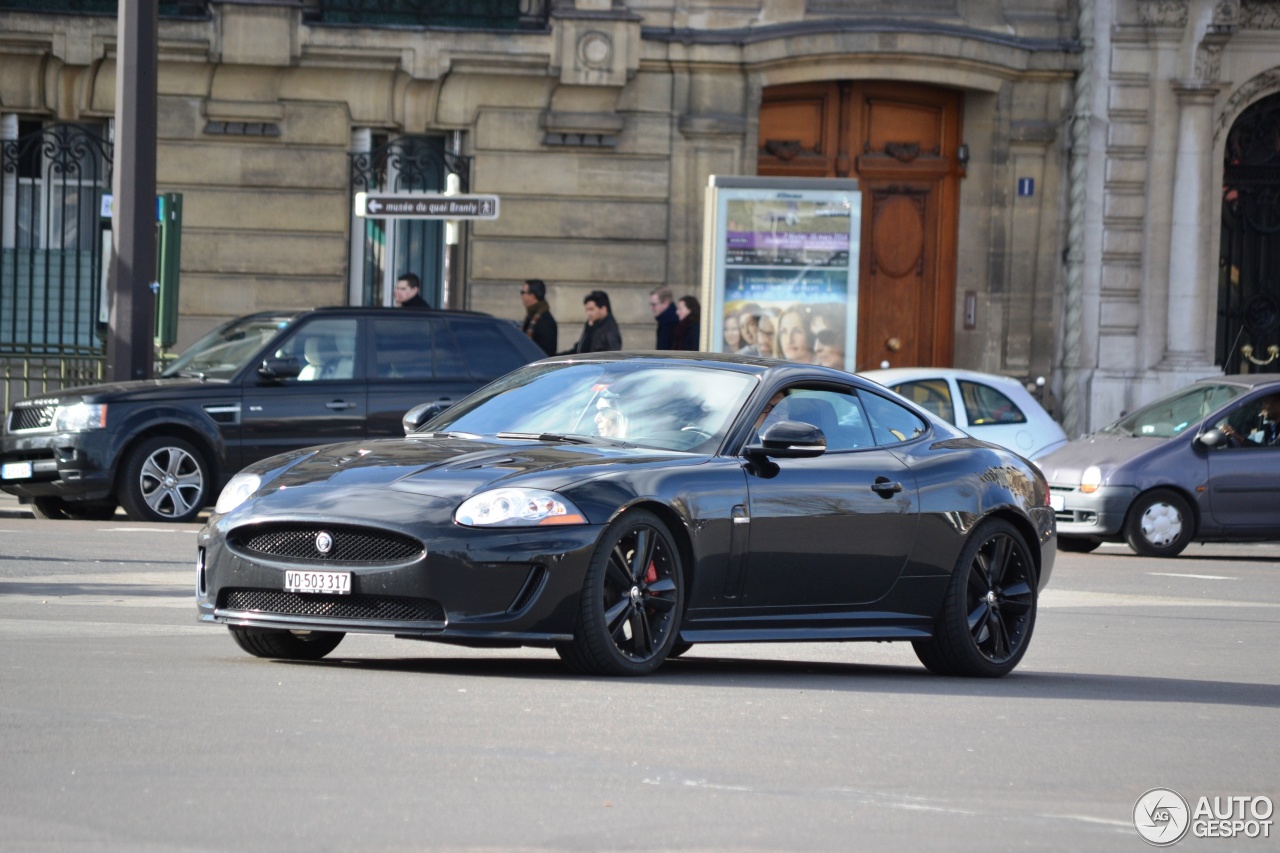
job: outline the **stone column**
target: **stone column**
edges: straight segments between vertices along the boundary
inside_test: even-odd
[[[0,208],[0,241],[5,249],[16,248],[17,218],[16,192],[18,183],[15,161],[15,169],[11,176],[7,170],[0,169],[0,181],[2,181],[2,208]],[[14,144],[18,138],[18,118],[16,114],[7,113],[0,115],[0,145]]]
[[[1173,83],[1179,106],[1179,132],[1174,175],[1168,287],[1167,339],[1163,366],[1175,370],[1193,365],[1204,365],[1210,362],[1207,351],[1209,322],[1213,314],[1216,281],[1211,274],[1210,241],[1210,164],[1213,140],[1213,104],[1220,85],[1216,83],[1198,80]]]

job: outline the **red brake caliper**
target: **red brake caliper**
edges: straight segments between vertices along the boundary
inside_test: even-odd
[[[657,573],[655,564],[652,559],[644,576],[645,583],[654,583],[657,579]]]

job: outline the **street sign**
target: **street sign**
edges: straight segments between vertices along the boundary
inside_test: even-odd
[[[499,216],[499,195],[457,195],[406,193],[378,194],[361,192],[355,195],[355,212],[357,216],[375,218],[461,220],[496,220]]]

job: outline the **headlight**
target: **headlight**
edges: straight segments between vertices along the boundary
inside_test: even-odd
[[[54,431],[65,432],[77,432],[105,428],[107,420],[107,404],[90,404],[82,402],[67,406],[59,405],[56,410],[53,420]]]
[[[457,523],[469,526],[530,526],[586,523],[586,519],[570,501],[557,493],[544,490],[506,488],[489,491],[469,498],[458,507],[454,517]]]
[[[261,483],[261,477],[255,474],[239,473],[233,477],[222,491],[215,505],[215,512],[219,514],[225,514],[235,509],[247,500],[259,487]]]
[[[1083,471],[1081,478],[1080,491],[1086,493],[1093,493],[1098,489],[1102,480],[1102,474],[1101,469],[1097,466],[1090,466]]]

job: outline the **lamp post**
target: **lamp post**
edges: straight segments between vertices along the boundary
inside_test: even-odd
[[[114,381],[149,378],[152,369],[154,324],[152,284],[156,281],[156,143],[158,53],[157,42],[158,0],[120,0],[119,6],[115,106],[113,250],[109,280],[110,305],[107,346],[107,378]]]

